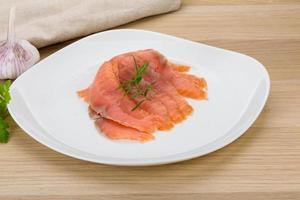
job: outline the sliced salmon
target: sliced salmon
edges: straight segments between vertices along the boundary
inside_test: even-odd
[[[147,73],[144,76],[145,81],[148,83],[155,82],[154,91],[156,91],[155,95],[152,94],[151,100],[154,102],[160,101],[165,107],[168,115],[174,123],[178,123],[185,119],[188,115],[192,113],[193,109],[186,101],[177,91],[175,87],[169,82],[165,80],[165,76],[157,72],[159,72],[157,65],[167,65],[159,68],[168,67],[166,60],[159,54],[152,50],[147,50],[145,51],[141,51],[135,52],[131,54],[123,54],[122,56],[114,58],[114,60],[118,60],[119,66],[119,76],[121,80],[127,80],[131,78],[135,70],[134,66],[136,61],[140,65],[147,62],[151,59],[150,66]],[[147,109],[149,106],[142,106],[142,109],[146,109],[149,112],[153,113],[152,109]],[[159,115],[165,115],[166,113],[164,112]],[[189,69],[186,65],[185,70]],[[145,105],[152,104],[147,102]],[[144,59],[145,55],[148,60]],[[154,111],[155,115],[158,113]],[[170,124],[169,120],[167,123]]]
[[[181,64],[177,64],[169,62],[169,64],[173,71],[182,72],[188,72],[190,70],[190,66]]]
[[[167,130],[172,128],[173,127],[173,123],[168,112],[168,109],[173,111],[174,109],[174,104],[172,108],[172,109],[167,107],[165,104],[168,103],[158,98],[153,91],[150,91],[149,94],[151,100],[145,102],[141,104],[140,108],[145,111],[154,115],[160,118],[160,124],[158,127],[159,130]],[[119,75],[120,81],[122,81],[130,79],[135,72],[135,63],[133,57],[134,55],[129,54],[125,54],[120,57],[118,57],[114,58],[115,62],[117,59],[119,70]],[[137,97],[132,100],[136,102],[136,103],[140,102],[143,98],[144,97]],[[142,85],[150,84],[147,80],[142,80],[140,84],[142,88]],[[143,61],[139,60],[135,60],[141,65]],[[157,79],[152,79],[149,81],[153,81]],[[175,103],[171,98],[171,101]],[[181,118],[180,115],[179,118]],[[153,72],[152,75],[154,74]]]
[[[77,95],[82,98],[84,99],[84,102],[85,100],[88,104],[89,101],[88,97],[89,99],[89,88],[87,88],[79,91],[77,91]]]
[[[112,120],[104,118],[101,115],[97,113],[89,106],[89,116],[93,119],[95,120],[95,124],[97,128],[109,138],[112,139],[116,140],[123,139],[137,140],[143,142],[148,141],[154,139],[154,137],[152,134],[136,130],[136,129],[124,126]]]
[[[176,101],[174,99],[172,93],[174,92],[175,88],[171,86],[171,88],[166,89],[166,84],[170,84],[161,79],[159,74],[149,68],[147,72],[144,76],[141,85],[145,84],[149,84],[155,81],[154,90],[149,93],[151,101],[145,101],[140,107],[150,113],[161,116],[164,118],[163,122],[159,129],[162,130],[173,127],[172,123],[178,123],[182,121],[185,117],[181,112]],[[121,81],[130,79],[134,73],[135,69],[135,62],[136,62],[140,65],[147,62],[135,55],[127,54],[120,57],[114,59],[119,59],[119,76]],[[134,98],[138,101],[141,100],[138,98]],[[154,108],[158,105],[158,109]],[[135,60],[134,62],[133,56]]]
[[[141,109],[146,111],[147,112],[155,115],[159,118],[159,122],[160,122],[158,126],[158,130],[168,130],[172,128],[174,126],[172,121],[168,113],[168,111],[166,107],[161,101],[161,100],[152,95],[152,96],[151,100],[143,102],[140,107]],[[144,98],[139,97],[135,99],[136,104]]]
[[[118,69],[116,64],[111,62],[106,62],[99,70],[93,83],[89,88],[89,97],[88,97],[91,108],[105,118],[110,119],[123,125],[134,128],[138,130],[151,133],[155,131],[158,127],[158,123],[159,119],[155,116],[148,113],[140,109],[135,112],[131,112],[131,109],[135,106],[135,102],[134,102],[127,96],[123,94],[123,92],[117,89],[120,83],[118,77]]]
[[[144,61],[151,60],[150,66],[152,70],[160,74],[162,77],[173,85],[181,95],[192,98],[197,99],[207,99],[207,91],[206,93],[207,86],[206,82],[203,78],[199,78],[195,76],[182,73],[179,73],[177,69],[181,67],[173,67],[174,64],[167,62],[166,58],[163,55],[156,51],[151,49],[147,49],[149,50],[138,51],[133,54],[139,59]]]
[[[141,141],[142,142],[144,142],[155,139],[154,138],[154,136],[152,134],[136,130],[136,129],[124,126],[112,120],[106,119],[102,117],[99,117],[95,122],[97,127],[109,138],[115,140],[125,139]]]
[[[184,97],[189,97],[195,99],[207,99],[207,84],[205,79],[185,73],[189,71],[190,67],[186,65],[175,64],[168,61],[163,55],[156,51],[151,49],[141,51],[131,52],[119,55],[106,62],[100,67],[92,84],[86,89],[77,92],[78,96],[82,97],[90,106],[90,117],[95,120],[97,126],[108,138],[115,139],[126,139],[142,141],[149,141],[155,137],[151,134],[156,130],[167,130],[185,119],[193,112],[193,108],[188,103]],[[147,93],[147,96],[143,95],[132,96],[124,93],[120,87],[121,83],[131,79],[134,75],[136,71],[136,64],[141,65],[149,63],[147,70],[144,74],[138,86],[142,91],[151,84],[153,85],[152,90]],[[139,102],[143,102],[138,108],[134,109]]]
[[[173,86],[172,82],[167,80],[170,79],[170,81],[175,74],[169,66],[165,58],[162,58],[162,55],[152,50],[147,50],[143,51],[139,51],[130,56],[134,56],[139,65],[148,61],[144,57],[154,62],[150,62],[150,67],[147,74],[145,74],[144,78],[148,83],[156,81],[155,88],[158,92],[156,93],[159,94],[162,102],[166,107],[169,112],[170,117],[172,118],[173,122],[177,123],[185,119],[187,115],[191,114],[193,110],[192,108],[181,95],[177,92],[177,88]],[[169,70],[170,77],[167,77],[160,72],[164,72]],[[132,63],[132,58],[127,60],[127,66],[130,66],[130,60]],[[187,70],[188,68],[186,65],[185,69]],[[131,67],[126,67],[127,70]],[[177,72],[179,74],[183,74],[178,72]]]
[[[170,84],[162,80],[157,80],[155,88],[156,96],[156,98],[160,100],[163,105],[167,108],[168,114],[174,123],[178,123],[185,119],[186,115],[184,109],[182,106],[183,101],[185,105],[189,105],[188,104],[177,92]]]
[[[174,73],[172,77],[169,79],[172,84],[181,95],[187,97],[195,99],[207,99],[208,97],[206,90],[207,88],[207,84],[205,80],[206,79],[196,77],[192,75],[179,73]]]

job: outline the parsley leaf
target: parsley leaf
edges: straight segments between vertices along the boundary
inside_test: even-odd
[[[0,85],[0,143],[6,143],[8,142],[9,134],[8,130],[9,126],[5,121],[5,119],[8,115],[7,104],[9,103],[10,99],[9,89],[12,81],[8,80],[1,84]]]
[[[4,83],[0,84],[0,117],[2,118],[6,118],[8,116],[7,105],[9,103],[10,99],[9,88],[11,84],[11,81],[9,80],[5,81]]]
[[[1,117],[0,119],[0,143],[6,143],[8,142],[9,134],[8,130],[9,126]]]

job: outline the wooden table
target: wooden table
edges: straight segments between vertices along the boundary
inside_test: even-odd
[[[149,199],[226,199],[230,200],[251,199],[259,200],[274,199],[300,199],[300,2],[295,0],[247,0],[243,1],[227,0],[185,0],[181,10],[177,12],[148,18],[122,26],[122,28],[136,28],[157,31],[224,48],[241,52],[257,58],[267,67],[271,77],[271,93],[264,111],[252,127],[238,140],[226,147],[211,154],[195,159],[175,164],[152,167],[116,167],[90,163],[68,157],[49,149],[35,141],[27,135],[11,120],[11,137],[8,144],[0,145],[0,199],[6,200],[17,199],[27,200],[58,199],[64,200],[69,199],[124,199],[128,200]],[[69,43],[65,43],[41,49],[41,53],[44,58]]]

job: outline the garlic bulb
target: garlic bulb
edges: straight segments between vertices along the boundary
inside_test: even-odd
[[[15,8],[16,7],[12,7],[10,11],[8,28],[7,39],[6,41],[1,41],[0,44],[0,79],[15,79],[39,60],[40,56],[38,50],[31,44],[28,41],[15,38],[14,28]]]

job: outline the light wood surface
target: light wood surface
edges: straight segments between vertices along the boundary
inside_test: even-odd
[[[136,28],[157,31],[216,46],[241,52],[256,58],[266,66],[271,76],[271,93],[264,111],[252,127],[240,138],[228,146],[209,155],[188,161],[169,165],[150,167],[118,167],[95,164],[78,160],[65,156],[45,147],[28,136],[11,120],[11,137],[8,144],[0,145],[0,199],[7,200],[80,199],[124,199],[128,200],[151,199],[228,199],[232,200],[253,199],[257,200],[276,199],[300,199],[300,2],[295,0],[248,0],[244,1],[228,0],[185,0],[181,10],[174,13],[147,18],[121,27],[124,28]],[[41,49],[42,58],[49,55],[69,43],[69,42]]]

